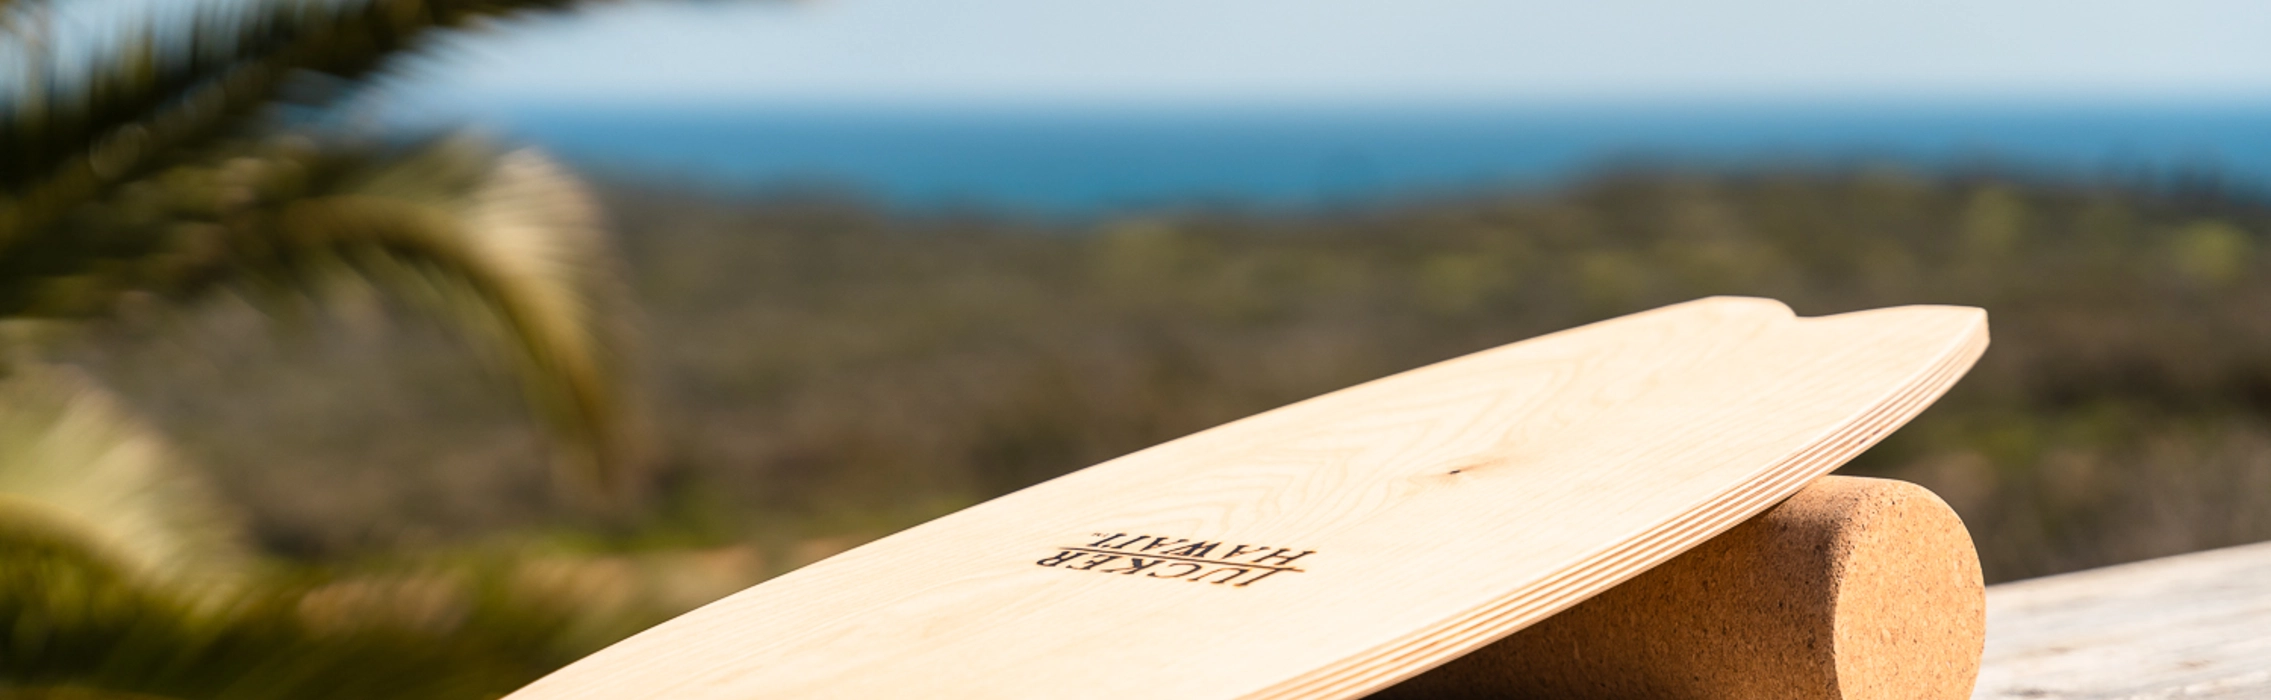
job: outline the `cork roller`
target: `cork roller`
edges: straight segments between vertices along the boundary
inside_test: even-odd
[[[1877,699],[1932,700],[1970,696],[1984,641],[1984,590],[1976,554],[1961,521],[1937,496],[1919,486],[1887,479],[1825,476],[1778,506],[1665,564],[1508,638],[1374,695],[1379,698],[1474,698]]]

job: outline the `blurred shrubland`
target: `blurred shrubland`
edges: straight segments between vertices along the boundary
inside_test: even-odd
[[[130,396],[217,477],[269,549],[316,562],[517,537],[598,547],[748,547],[771,573],[1015,488],[1222,422],[1403,369],[1610,316],[1715,293],[1772,296],[1809,315],[1911,303],[1975,304],[1991,310],[1995,346],[1950,396],[1847,470],[1917,480],[1949,498],[1975,531],[1992,579],[2007,580],[2271,537],[2271,286],[2263,240],[2271,210],[2255,196],[2189,183],[2083,184],[1991,175],[1848,170],[1701,174],[1646,172],[1606,175],[1562,189],[1301,213],[1172,212],[1069,223],[965,212],[895,213],[848,198],[801,193],[754,199],[688,194],[689,188],[620,184],[601,187],[639,301],[644,363],[634,371],[655,463],[646,514],[634,523],[595,523],[543,496],[541,450],[497,384],[439,334],[361,331],[351,323],[283,345],[245,338],[241,313],[221,312],[161,331],[115,331],[75,360]]]
[[[2261,198],[2201,177],[2100,184],[1987,174],[1798,169],[1747,173],[1613,173],[1552,191],[1282,214],[1191,211],[1065,225],[958,214],[902,215],[808,197],[733,204],[631,186],[609,191],[647,317],[648,377],[669,472],[688,522],[743,523],[737,536],[874,534],[1207,426],[1407,368],[1595,320],[1706,295],[1743,294],[1784,299],[1805,316],[1920,302],[1989,308],[1995,345],[1953,393],[1847,470],[1914,480],[1946,496],[1974,530],[1991,579],[2006,580],[2271,538],[2271,211]]]

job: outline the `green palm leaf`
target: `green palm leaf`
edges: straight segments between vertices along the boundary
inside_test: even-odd
[[[125,43],[130,49],[95,60],[79,74],[64,76],[34,71],[19,88],[0,93],[0,146],[9,156],[0,162],[0,255],[12,244],[123,185],[166,167],[206,156],[203,148],[267,116],[261,109],[288,97],[301,102],[322,102],[343,92],[338,85],[361,79],[422,42],[431,32],[505,14],[565,8],[575,0],[255,0],[202,5],[187,28],[171,28],[162,36],[147,28]],[[294,83],[294,78],[312,74],[336,80]],[[59,64],[27,55],[27,64]],[[45,50],[15,42],[25,52]]]
[[[0,541],[14,547],[46,546],[81,552],[103,569],[134,581],[163,583],[180,590],[225,586],[251,560],[241,543],[235,520],[193,471],[184,466],[161,434],[132,414],[87,379],[65,368],[20,365],[0,381]]]
[[[517,368],[530,401],[570,449],[561,452],[562,467],[608,490],[623,486],[620,401],[612,379],[621,335],[612,324],[623,316],[622,289],[591,198],[569,174],[536,152],[524,150],[497,157],[469,187],[456,192],[436,191],[432,184],[449,178],[411,176],[415,164],[399,164],[344,192],[293,201],[275,213],[272,242],[282,254],[233,269],[306,288],[325,284],[324,278],[345,274],[416,301],[454,320],[457,327],[489,341]],[[442,159],[473,147],[447,141],[428,156]]]
[[[181,308],[217,294],[243,294],[275,303],[321,302],[341,287],[372,289],[416,303],[481,341],[517,372],[528,399],[563,447],[556,462],[579,483],[609,494],[627,485],[622,401],[615,380],[627,296],[591,198],[574,176],[535,151],[500,152],[461,136],[405,146],[340,143],[319,145],[300,137],[244,147],[217,167],[174,167],[160,182],[132,187],[97,211],[52,228],[52,233],[0,257],[0,317],[97,318],[113,314],[133,299],[156,298]]]

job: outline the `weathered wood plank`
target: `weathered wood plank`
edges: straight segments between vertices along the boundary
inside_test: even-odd
[[[2156,698],[2271,698],[2271,541],[1995,586],[1988,589],[1988,636],[1975,700],[2058,700]]]

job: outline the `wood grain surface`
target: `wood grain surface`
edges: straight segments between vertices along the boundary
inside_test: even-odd
[[[2097,700],[2163,698],[2271,699],[2271,541],[2000,585],[1987,589],[1988,633],[1983,667],[1973,697],[1977,700]]]
[[[1438,363],[1249,417],[1076,472],[896,534],[728,597],[583,659],[510,696],[519,700],[960,697],[1336,698],[1362,696],[1500,638],[1668,559],[1778,502],[1896,429],[1945,391],[1987,346],[1985,312],[1963,307],[1899,307],[1802,320],[1771,299],[1711,298],[1626,316]]]

